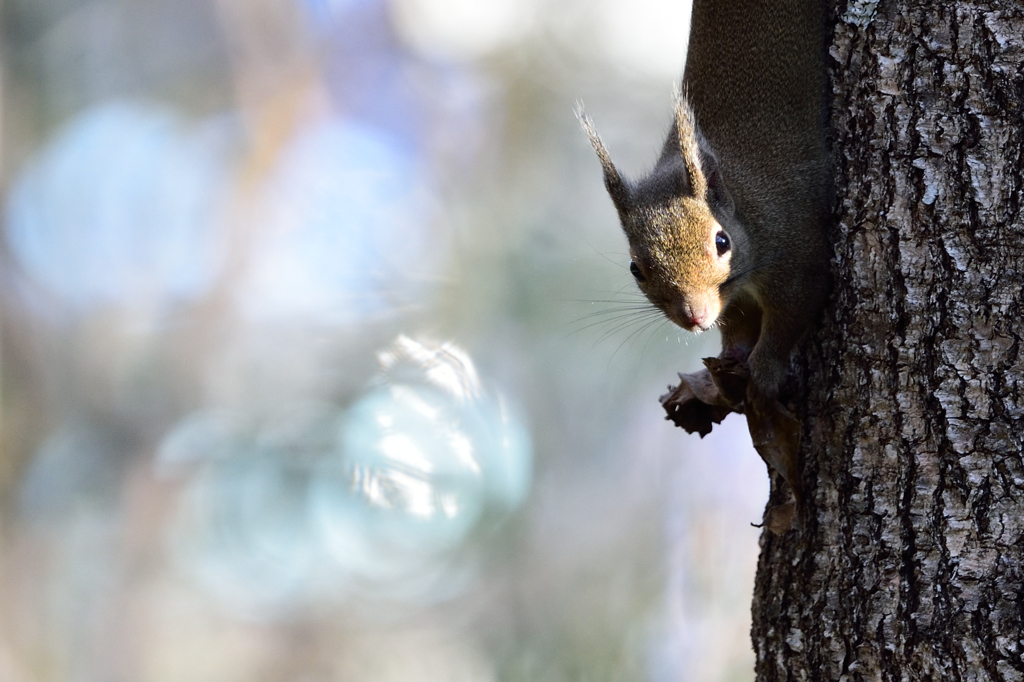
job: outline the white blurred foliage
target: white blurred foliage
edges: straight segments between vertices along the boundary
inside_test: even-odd
[[[430,343],[403,336],[379,354],[381,371],[377,381],[346,410],[327,403],[286,404],[279,413],[262,419],[219,411],[200,412],[184,420],[166,436],[158,454],[157,470],[166,475],[194,468],[171,543],[182,567],[219,600],[240,613],[262,617],[291,613],[327,601],[354,601],[362,604],[431,603],[458,595],[474,576],[475,554],[465,546],[473,531],[507,515],[522,503],[531,483],[531,452],[528,432],[499,399],[491,397],[479,380],[470,355],[451,343]]]
[[[445,59],[466,60],[476,59],[511,45],[528,34],[535,22],[538,4],[537,0],[489,0],[485,2],[478,0],[391,0],[391,6],[394,25],[401,38],[415,50],[429,57]]]
[[[144,102],[118,101],[87,109],[70,120],[21,171],[15,180],[6,209],[7,240],[16,261],[33,282],[73,307],[161,305],[204,295],[219,274],[223,258],[222,193],[230,179],[230,127],[216,119],[198,125],[190,124],[170,108]]]
[[[381,368],[391,376],[397,378],[396,374],[411,367],[424,374],[428,382],[460,401],[477,398],[481,390],[479,377],[471,358],[465,351],[452,343],[426,344],[401,334],[392,347],[381,352],[378,357]]]
[[[600,0],[590,5],[597,15],[601,43],[610,58],[640,72],[655,76],[679,77],[682,73],[689,32],[691,4],[690,0]]]
[[[498,678],[491,663],[461,634],[423,630],[409,630],[376,637],[362,637],[354,644],[359,653],[346,662],[339,672],[337,679],[373,682],[497,682]]]
[[[258,229],[249,266],[238,291],[240,306],[247,319],[260,322],[309,321],[327,325],[348,324],[391,314],[420,301],[438,277],[444,243],[431,221],[433,209],[411,150],[380,129],[335,117],[309,127],[290,142],[269,180],[255,214]]]
[[[562,25],[555,30],[572,34],[571,42],[584,52],[588,52],[593,40],[609,60],[648,76],[677,78],[682,73],[689,31],[691,0],[565,0],[542,2],[535,0],[492,0],[485,2],[470,0],[391,0],[393,20],[400,37],[417,52],[433,58],[464,60],[478,59],[519,42],[550,20]]]
[[[652,682],[669,682],[681,679],[696,682],[713,682],[730,679],[751,679],[754,658],[748,633],[750,601],[759,548],[756,539],[762,531],[749,525],[760,521],[770,491],[764,463],[753,448],[744,419],[737,415],[729,417],[705,438],[680,438],[677,432],[651,420],[638,438],[647,438],[645,445],[656,451],[671,452],[671,444],[682,442],[685,452],[671,456],[666,505],[667,582],[664,607],[656,635],[652,638],[649,664]]]

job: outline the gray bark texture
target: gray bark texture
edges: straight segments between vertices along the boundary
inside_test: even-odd
[[[833,296],[818,331],[804,343],[798,364],[801,381],[793,407],[803,419],[801,470],[807,497],[802,529],[777,536],[764,532],[754,598],[752,631],[758,680],[1024,680],[1024,304],[1024,219],[1020,213],[1024,175],[1024,3],[977,0],[952,3],[903,0],[844,3],[833,6],[834,33],[831,51],[833,153],[837,186]]]

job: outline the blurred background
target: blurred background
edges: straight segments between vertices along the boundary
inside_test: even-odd
[[[735,416],[702,441],[669,426],[657,401],[669,382],[717,351],[716,335],[690,336],[649,313],[629,276],[626,248],[594,156],[573,114],[582,101],[622,169],[635,175],[653,163],[670,120],[672,85],[682,72],[689,7],[677,0],[0,0],[0,682],[99,681],[127,682],[752,680],[748,611],[768,476]]]

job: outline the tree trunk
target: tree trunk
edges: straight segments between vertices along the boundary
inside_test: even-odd
[[[1024,305],[1024,219],[1020,216],[1024,165],[1024,6],[1013,2],[837,1],[832,49],[834,159],[837,187],[833,296],[819,331],[804,346],[800,367],[804,389],[795,407],[803,414],[802,478],[807,494],[803,531],[777,536],[764,532],[753,606],[757,680],[1024,680]]]

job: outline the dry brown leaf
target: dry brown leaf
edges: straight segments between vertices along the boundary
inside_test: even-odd
[[[802,499],[798,461],[801,427],[800,423],[781,403],[775,402],[769,405],[767,415],[757,407],[752,405],[747,407],[746,413],[749,431],[755,448],[765,462],[781,475],[790,486],[798,502]]]
[[[667,413],[667,418],[689,433],[698,433],[701,438],[711,432],[713,425],[719,423],[734,410],[722,397],[708,369],[690,374],[679,374],[680,384],[676,387],[669,386],[670,392],[659,399]]]
[[[733,357],[723,358],[704,358],[703,363],[708,370],[722,400],[733,407],[736,411],[740,411],[745,398],[749,381],[749,369],[745,363]]]

